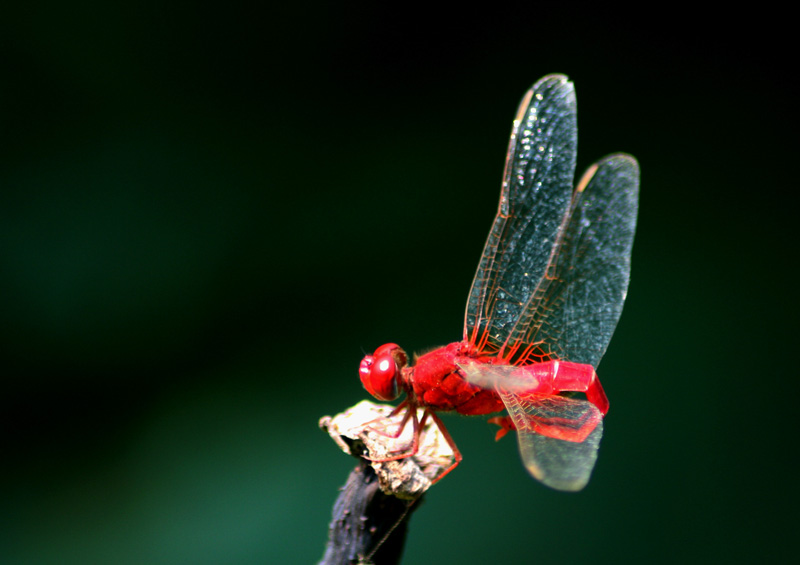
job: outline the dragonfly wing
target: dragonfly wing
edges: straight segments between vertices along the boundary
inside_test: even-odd
[[[517,364],[526,362],[527,344],[541,344],[557,358],[597,366],[609,343],[621,313],[627,292],[630,273],[630,261],[638,209],[639,168],[636,160],[630,155],[614,154],[591,166],[576,188],[571,205],[569,218],[564,228],[546,275],[525,307],[509,335],[506,356],[517,360]]]
[[[561,491],[577,491],[582,489],[588,482],[595,464],[603,429],[602,415],[594,405],[586,401],[556,396],[532,395],[528,397],[498,390],[501,397],[517,429],[518,444],[523,464],[532,476],[547,486]]]
[[[492,390],[496,389],[514,393],[523,393],[527,391],[535,390],[538,384],[527,372],[520,371],[519,367],[511,365],[489,364],[467,359],[457,364],[465,380],[484,389]]]
[[[577,144],[576,103],[573,84],[563,75],[550,75],[541,79],[527,92],[520,105],[514,123],[508,149],[498,212],[488,237],[469,296],[465,317],[464,339],[486,354],[497,354],[512,331],[525,306],[533,295],[547,268],[564,219],[569,209],[574,177]]]

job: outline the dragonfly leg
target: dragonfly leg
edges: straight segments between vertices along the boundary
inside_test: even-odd
[[[382,436],[394,439],[398,438],[402,433],[410,419],[412,421],[413,433],[413,438],[411,448],[407,450],[398,450],[396,455],[385,457],[375,458],[364,456],[363,457],[371,462],[380,463],[398,460],[415,456],[419,449],[419,439],[421,428],[424,424],[429,413],[427,410],[424,414],[421,423],[417,416],[417,407],[411,403],[407,403],[407,411],[397,429],[394,433],[389,433],[383,432],[374,428],[369,428]],[[396,414],[399,409],[395,409],[387,418],[387,419]],[[397,408],[402,408],[402,404]]]
[[[425,416],[430,415],[434,422],[436,424],[452,451],[454,456],[454,462],[443,472],[430,482],[434,484],[440,480],[459,465],[463,458],[462,454],[460,452],[446,427],[437,415],[427,410]]]
[[[364,458],[372,462],[379,463],[393,461],[415,456],[419,452],[420,438],[420,434],[429,417],[433,420],[453,453],[454,461],[447,469],[430,482],[434,484],[440,480],[459,465],[463,458],[452,437],[444,424],[437,415],[426,409],[421,419],[417,418],[416,406],[409,406],[407,414],[411,413],[411,419],[413,427],[413,440],[411,448],[405,452],[387,457],[375,458],[364,456]],[[408,418],[405,415],[403,421],[407,422]]]
[[[384,423],[389,421],[401,411],[401,410],[409,405],[408,400],[404,400],[400,405],[393,409],[391,413],[386,416],[382,416],[368,422],[363,426],[371,428],[369,429],[384,437],[396,439],[401,435],[412,415],[416,410],[409,407],[406,411],[402,420],[394,432],[387,432],[382,429],[372,426],[373,423],[379,421]]]
[[[501,428],[496,432],[495,440],[498,441],[507,434],[510,430],[516,430],[516,426],[514,425],[513,421],[510,416],[500,416],[491,418],[486,422],[497,425]]]

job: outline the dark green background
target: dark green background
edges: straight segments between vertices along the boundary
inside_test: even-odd
[[[642,15],[603,4],[597,8],[498,5],[494,11],[417,12],[339,4],[272,9],[191,3],[30,5],[0,16],[0,333],[3,423],[0,507],[0,562],[15,564],[191,564],[310,563],[321,557],[331,506],[353,463],[317,428],[317,420],[366,398],[356,376],[362,354],[389,340],[415,351],[460,339],[465,298],[494,212],[512,116],[523,92],[542,75],[562,71],[577,84],[580,134],[579,170],[610,151],[632,152],[642,165],[641,205],[628,303],[600,372],[612,405],[594,478],[582,494],[554,493],[527,477],[511,440],[493,443],[493,431],[479,419],[445,417],[466,459],[460,468],[432,490],[410,524],[405,563],[635,563],[780,562],[797,552],[788,545],[797,532],[796,303],[797,95],[786,14],[712,13],[651,6]]]

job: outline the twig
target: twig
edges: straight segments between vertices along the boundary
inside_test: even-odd
[[[411,512],[419,506],[414,500],[406,501],[394,496],[384,494],[380,489],[377,476],[367,462],[363,460],[351,473],[334,506],[327,547],[320,565],[338,565],[358,563],[373,563],[377,565],[392,565],[400,562]]]
[[[392,461],[376,462],[363,459],[364,454],[373,459],[381,459],[408,449],[412,439],[410,430],[406,430],[396,438],[392,437],[399,419],[388,420],[392,407],[364,401],[334,418],[327,417],[320,419],[320,426],[326,430],[343,451],[359,458],[359,464],[351,473],[334,506],[327,547],[321,565],[372,563],[379,565],[400,563],[410,513],[420,506],[419,501],[434,479],[452,464],[453,454],[436,425],[425,426],[421,431],[419,452],[414,456]]]

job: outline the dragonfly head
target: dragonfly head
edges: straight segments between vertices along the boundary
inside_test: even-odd
[[[406,353],[396,344],[390,343],[378,348],[373,355],[367,355],[361,362],[359,371],[362,384],[366,390],[378,400],[389,401],[396,399],[400,393],[400,375],[408,360]]]

